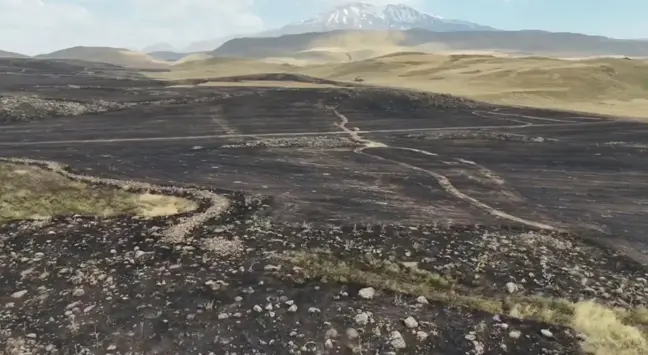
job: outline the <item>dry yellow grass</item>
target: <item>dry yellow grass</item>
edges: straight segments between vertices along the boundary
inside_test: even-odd
[[[467,290],[457,286],[454,281],[435,273],[420,269],[415,266],[393,261],[378,259],[371,254],[349,261],[339,259],[327,250],[313,250],[306,252],[292,252],[275,256],[278,260],[287,264],[289,271],[298,266],[300,273],[295,281],[304,281],[312,279],[364,285],[393,291],[415,296],[424,296],[428,299],[444,303],[497,314],[504,314],[502,300],[479,294],[477,290]],[[574,303],[567,300],[541,297],[518,296],[505,299],[511,309],[508,314],[513,317],[569,326],[588,337],[583,344],[584,350],[596,355],[636,355],[648,353],[647,333],[641,330],[648,325],[647,311],[643,308],[631,309],[612,309],[592,301],[582,301]]]
[[[43,218],[68,214],[97,215],[105,217],[124,214],[137,215],[146,218],[175,214],[193,210],[198,207],[194,202],[178,197],[149,194],[135,194],[105,187],[93,187],[81,182],[72,181],[56,173],[31,166],[23,166],[0,162],[0,224],[13,220],[32,218]]]
[[[560,109],[643,119],[648,117],[648,61],[617,58],[597,58],[577,60],[540,57],[515,57],[504,55],[473,54],[451,55],[416,53],[392,53],[369,59],[321,64],[317,61],[295,60],[291,65],[286,63],[290,58],[278,58],[263,60],[214,58],[204,61],[197,61],[175,67],[171,73],[159,73],[157,77],[163,79],[180,79],[267,73],[294,73],[341,81],[350,81],[359,76],[368,84],[431,92],[452,94],[492,103],[510,105]],[[312,48],[317,52],[325,51],[346,54],[345,48],[357,44],[343,38],[335,48],[330,41]],[[398,48],[393,46],[382,46],[386,51]],[[371,46],[367,44],[354,49],[357,50]]]

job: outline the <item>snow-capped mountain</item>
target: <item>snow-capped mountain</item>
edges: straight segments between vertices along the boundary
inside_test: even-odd
[[[337,7],[332,10],[301,22],[290,24],[279,29],[266,32],[265,35],[275,36],[280,35],[313,32],[323,32],[342,29],[371,30],[398,30],[421,29],[437,32],[476,31],[496,31],[497,29],[491,27],[459,20],[446,19],[422,13],[406,5],[394,5],[378,6],[362,3],[354,3],[343,6]]]

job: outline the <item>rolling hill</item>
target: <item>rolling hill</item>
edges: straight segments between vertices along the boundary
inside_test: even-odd
[[[143,53],[120,48],[104,47],[88,47],[78,46],[36,56],[35,58],[44,59],[61,59],[80,60],[105,63],[117,65],[129,68],[146,69],[160,69],[168,67],[168,63],[156,59],[148,55]]]
[[[171,67],[171,71],[154,74],[159,79],[175,80],[222,77],[236,75],[271,73],[298,74],[341,82],[353,82],[355,78],[361,77],[365,84],[450,94],[492,103],[523,106],[562,109],[630,117],[648,117],[648,60],[614,58],[564,59],[544,57],[515,57],[503,55],[453,54],[433,54],[418,52],[399,52],[361,60],[333,63],[301,65],[294,65],[261,59],[216,57],[205,60],[196,60]]]
[[[327,32],[318,32],[262,38],[241,38],[230,40],[210,53],[214,56],[226,56],[254,58],[293,57],[312,50],[326,48],[330,51],[348,52],[353,60],[401,51],[415,51],[441,53],[478,52],[495,52],[522,55],[535,55],[565,57],[610,56],[648,57],[648,41],[622,40],[604,37],[570,33],[556,33],[532,30],[518,31],[485,31],[437,32],[416,29],[403,31],[338,30]]]
[[[29,58],[29,56],[18,53],[0,50],[0,58]]]

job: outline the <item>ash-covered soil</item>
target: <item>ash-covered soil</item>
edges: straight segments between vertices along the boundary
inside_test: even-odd
[[[268,88],[172,88],[123,69],[76,63],[11,59],[0,66],[0,156],[50,160],[70,165],[73,172],[93,176],[219,191],[232,201],[226,214],[204,221],[192,215],[145,220],[128,217],[110,219],[70,216],[44,221],[19,221],[0,227],[0,340],[9,354],[30,353],[75,354],[335,354],[368,353],[429,354],[581,354],[588,337],[570,325],[574,305],[583,299],[629,310],[624,323],[646,326],[633,311],[648,306],[646,278],[648,213],[648,167],[645,163],[648,131],[643,124],[561,112],[494,107],[444,95],[417,94],[377,88],[278,89]],[[187,218],[201,221],[185,238],[170,244],[164,232]]]
[[[347,261],[370,253],[383,259],[419,263],[419,269],[442,273],[465,289],[475,289],[495,299],[508,297],[507,283],[517,284],[516,294],[550,294],[576,300],[585,295],[609,304],[646,305],[644,271],[614,254],[583,244],[573,237],[513,229],[430,225],[411,226],[393,225],[346,226],[326,230],[304,225],[275,225],[262,217],[272,206],[272,201],[255,200],[236,194],[228,196],[235,202],[226,215],[199,228],[185,245],[171,247],[159,242],[162,230],[174,219],[146,221],[129,218],[105,220],[80,217],[59,218],[45,223],[17,222],[1,228],[2,307],[3,331],[0,336],[8,348],[34,353],[209,353],[368,353],[396,351],[407,354],[501,354],[578,354],[581,335],[569,328],[428,301],[420,297],[379,290],[366,299],[360,292],[364,285],[317,280],[294,280],[298,270],[282,264],[273,256],[294,251],[327,250]],[[480,253],[491,250],[478,283],[474,282]],[[622,296],[616,290],[626,288]]]

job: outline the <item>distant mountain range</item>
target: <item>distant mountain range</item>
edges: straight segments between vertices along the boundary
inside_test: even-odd
[[[411,7],[404,5],[393,5],[379,6],[358,2],[338,7],[306,20],[286,25],[280,28],[247,35],[234,36],[193,43],[186,47],[182,52],[211,51],[227,41],[237,37],[276,37],[289,34],[298,34],[314,32],[326,32],[334,30],[398,30],[421,29],[436,32],[481,31],[497,31],[492,27],[459,20],[447,19],[422,13]]]

